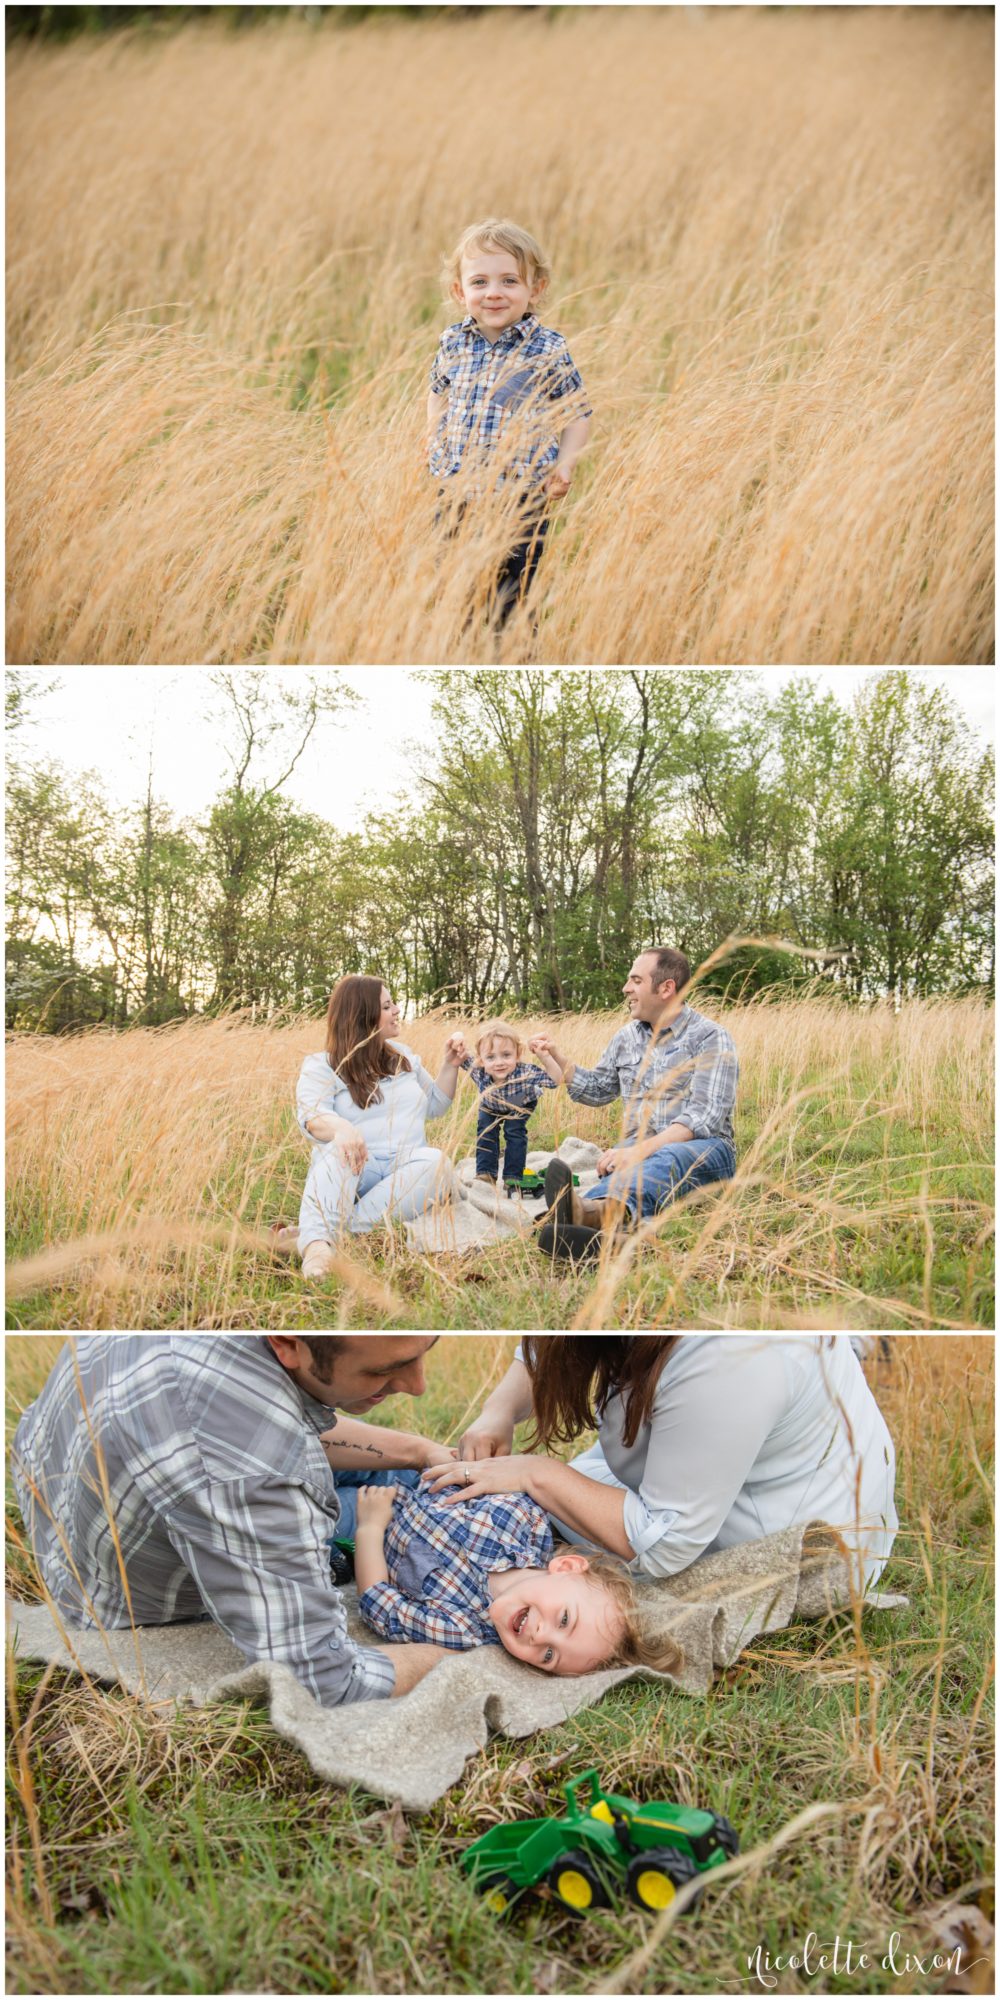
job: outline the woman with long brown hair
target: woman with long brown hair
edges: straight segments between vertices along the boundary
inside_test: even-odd
[[[600,1545],[649,1576],[673,1575],[713,1551],[821,1519],[838,1530],[858,1561],[858,1584],[874,1582],[888,1559],[898,1523],[894,1502],[895,1453],[890,1435],[848,1336],[541,1336],[524,1339],[507,1374],[461,1440],[458,1463],[424,1474],[436,1487],[460,1482],[453,1502],[510,1487],[528,1492],[543,1505],[568,1539]],[[598,1441],[568,1464],[544,1451],[596,1427]],[[533,1418],[532,1451],[513,1454],[514,1429]]]
[[[450,1198],[450,1166],[442,1151],[425,1145],[424,1120],[441,1116],[454,1099],[461,1037],[449,1037],[438,1077],[433,1080],[413,1051],[397,1039],[400,1012],[380,977],[350,974],[339,981],[329,999],[325,1050],[305,1057],[297,1083],[297,1113],[300,1126],[314,1148],[300,1208],[298,1243],[305,1277],[322,1278],[334,1267],[334,1243],[344,1232],[365,1233],[384,1220],[413,1218],[437,1201]]]

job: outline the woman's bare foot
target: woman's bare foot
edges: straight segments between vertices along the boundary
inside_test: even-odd
[[[298,1225],[274,1224],[270,1233],[272,1250],[276,1255],[289,1257],[297,1253],[299,1232]]]
[[[324,1278],[334,1273],[336,1260],[332,1246],[326,1240],[315,1240],[307,1246],[302,1259],[302,1274],[306,1279],[315,1280]]]

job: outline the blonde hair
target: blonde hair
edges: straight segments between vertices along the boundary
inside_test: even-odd
[[[518,1059],[522,1055],[524,1044],[515,1027],[501,1018],[494,1018],[482,1025],[475,1043],[476,1054],[479,1055],[485,1046],[495,1038],[502,1038],[513,1042]]]
[[[550,265],[536,239],[517,223],[505,219],[489,218],[482,222],[471,224],[462,233],[455,248],[445,260],[442,275],[448,297],[452,297],[454,288],[460,281],[461,261],[471,249],[491,246],[513,257],[523,282],[531,289],[547,286],[551,275]]]
[[[629,1666],[643,1666],[662,1673],[678,1673],[684,1665],[684,1654],[679,1645],[666,1635],[657,1636],[643,1629],[641,1607],[632,1576],[626,1568],[613,1557],[602,1552],[587,1550],[588,1572],[610,1596],[624,1621],[622,1634],[608,1658],[601,1662],[601,1670]]]

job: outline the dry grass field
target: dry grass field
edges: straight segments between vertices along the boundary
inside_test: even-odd
[[[308,1019],[266,1029],[239,1017],[69,1038],[13,1036],[7,1058],[8,1322],[17,1327],[325,1327],[333,1324],[440,1328],[603,1327],[993,1327],[993,1012],[972,998],[853,1010],[819,998],[724,1010],[742,1061],[737,1116],[737,1179],[665,1213],[641,1247],[607,1258],[597,1275],[565,1276],[528,1243],[432,1259],[408,1250],[401,1227],[351,1239],[341,1280],[307,1288],[298,1271],[271,1256],[266,1231],[276,1219],[295,1220],[308,1158],[290,1107],[301,1056],[322,1044],[323,1023]],[[529,1144],[550,1147],[571,1132],[609,1146],[620,1134],[620,1106],[580,1108],[561,1092],[546,1095],[531,1122]],[[572,1059],[593,1063],[621,1018],[619,1014],[561,1017],[558,1042]],[[464,1083],[448,1116],[428,1128],[428,1140],[458,1159],[474,1147],[476,1093]],[[454,1021],[428,1016],[406,1026],[405,1037],[433,1071]]]
[[[33,1994],[215,1993],[760,1994],[753,1953],[800,1954],[807,1934],[853,1943],[854,1972],[830,1977],[782,1968],[774,1990],[783,1993],[992,1993],[992,1953],[994,1839],[993,1338],[902,1334],[867,1372],[896,1445],[899,1534],[882,1584],[909,1597],[906,1612],[864,1610],[761,1637],[700,1701],[659,1683],[632,1681],[555,1729],[520,1741],[495,1735],[430,1814],[404,1816],[356,1787],[347,1793],[317,1777],[259,1708],[156,1706],[9,1658],[7,1992]],[[548,1902],[499,1924],[457,1867],[468,1842],[496,1824],[561,1810],[560,1785],[592,1764],[625,1796],[712,1806],[741,1830],[740,1872],[710,1883],[703,1908],[671,1929],[624,1904],[579,1922]],[[420,1424],[432,1436],[456,1440],[507,1362],[512,1343],[489,1335],[440,1341],[430,1354]],[[52,1337],[6,1341],[7,1441],[22,1406],[39,1393],[61,1343]],[[7,1495],[8,1587],[18,1599],[40,1594],[10,1488]],[[400,1398],[376,1414],[412,1427],[414,1404]]]
[[[129,35],[13,50],[8,63],[8,659],[29,662],[419,662],[980,663],[992,659],[992,18],[991,9],[539,9],[468,18],[267,24],[233,36],[208,20],[171,36]],[[555,263],[547,318],[566,333],[597,412],[592,442],[561,511],[537,590],[538,635],[520,613],[500,641],[466,616],[500,529],[473,517],[443,553],[421,442],[427,369],[444,323],[437,267],[466,221],[501,211],[537,232]]]

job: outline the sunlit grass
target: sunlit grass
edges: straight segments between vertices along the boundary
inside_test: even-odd
[[[296,1220],[308,1155],[289,1108],[302,1055],[322,1044],[322,1024],[311,1019],[265,1028],[238,1017],[67,1038],[14,1035],[7,1048],[9,1315],[16,1326],[195,1326],[299,1328],[345,1325],[488,1328],[580,1326],[992,1326],[993,1012],[973,998],[851,1008],[820,998],[720,1010],[740,1054],[736,1180],[669,1211],[638,1251],[606,1257],[598,1275],[568,1276],[519,1239],[463,1258],[416,1256],[399,1228],[350,1239],[340,1280],[310,1288],[268,1249],[271,1224]],[[569,1132],[608,1146],[620,1135],[621,1107],[581,1108],[562,1091],[545,1095],[528,1128],[531,1147],[556,1146]],[[572,1059],[593,1063],[621,1019],[611,1014],[559,1017],[558,1046]],[[428,1140],[456,1159],[474,1148],[477,1097],[463,1082],[450,1113],[428,1127]],[[426,1015],[404,1033],[433,1074],[455,1020]]]
[[[492,9],[479,19],[371,20],[349,29],[290,21],[239,38],[200,24],[169,38],[122,37],[12,50],[8,65],[8,657],[15,661],[568,662],[988,662],[992,657],[992,25],[988,9]],[[442,325],[438,264],[468,220],[500,209],[522,219],[551,251],[555,276],[546,316],[566,333],[596,409],[594,438],[558,520],[536,595],[538,638],[519,615],[500,644],[465,616],[489,569],[492,528],[474,521],[443,549],[421,443],[427,372]],[[503,82],[502,147],[484,141],[482,95]]]

